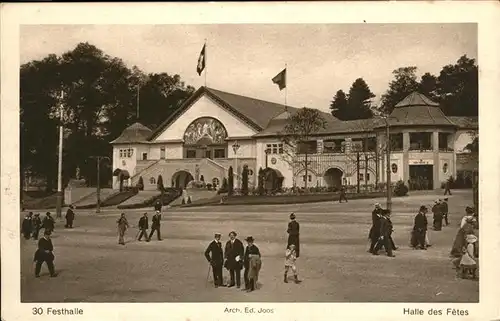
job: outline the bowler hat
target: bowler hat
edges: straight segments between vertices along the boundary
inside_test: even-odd
[[[237,236],[237,233],[235,231],[231,231],[229,234],[230,237],[232,233],[233,234],[235,235],[233,236]]]
[[[292,219],[292,220],[296,218],[295,214],[293,213],[290,214],[290,219]]]
[[[420,210],[421,212],[426,211],[427,211],[427,207],[425,205],[421,205],[423,206],[420,206]]]
[[[248,242],[253,242],[254,240],[255,239],[251,236],[247,237],[245,240]]]
[[[221,233],[216,233],[213,235],[217,236],[221,236]]]

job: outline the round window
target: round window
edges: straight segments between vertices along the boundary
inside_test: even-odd
[[[398,169],[396,162],[395,164],[394,162],[391,166],[392,171],[393,173],[397,173]]]
[[[251,176],[253,175],[253,170],[251,169],[250,168],[248,172],[250,177]]]
[[[443,172],[446,173],[448,172],[448,164],[446,163],[444,163],[443,168]]]

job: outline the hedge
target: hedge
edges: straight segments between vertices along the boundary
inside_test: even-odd
[[[139,203],[126,205],[120,205],[119,204],[118,209],[129,209],[144,208],[152,206],[159,200],[161,200],[162,204],[163,205],[167,205],[169,204],[183,194],[181,189],[165,189],[165,191],[163,195],[159,194],[151,197]]]

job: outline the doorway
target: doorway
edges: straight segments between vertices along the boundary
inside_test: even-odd
[[[409,186],[409,190],[432,190],[434,186],[433,177],[433,165],[410,165],[409,168],[410,173]]]

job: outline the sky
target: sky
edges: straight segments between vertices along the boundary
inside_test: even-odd
[[[356,78],[363,77],[376,96],[373,103],[377,104],[393,78],[392,71],[400,67],[417,66],[419,76],[426,72],[438,75],[443,66],[454,63],[464,54],[477,60],[477,24],[423,24],[225,24],[197,25],[23,25],[20,30],[20,64],[36,59],[41,59],[52,53],[59,55],[75,48],[79,42],[89,42],[102,50],[108,55],[121,58],[130,67],[136,65],[145,72],[179,74],[184,82],[197,88],[205,84],[205,75],[198,76],[196,69],[198,57],[206,39],[207,51],[206,85],[216,89],[284,104],[286,98],[288,106],[316,108],[327,111],[334,94],[340,89],[347,92]],[[287,89],[281,91],[270,80],[284,68],[286,63],[287,69]]]

